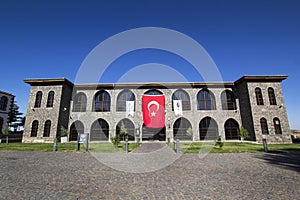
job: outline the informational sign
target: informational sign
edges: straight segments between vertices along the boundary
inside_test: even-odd
[[[87,139],[88,134],[87,134],[81,133],[83,134],[79,134],[79,143],[86,143],[88,138]]]

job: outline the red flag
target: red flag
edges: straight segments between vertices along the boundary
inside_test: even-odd
[[[165,104],[165,96],[163,95],[143,95],[142,98],[142,108],[144,123],[146,127],[151,128],[163,128],[165,125],[165,108],[164,110]]]

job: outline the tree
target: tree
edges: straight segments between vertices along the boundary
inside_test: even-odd
[[[61,137],[64,137],[68,135],[68,130],[62,126],[60,127]]]
[[[249,135],[248,130],[242,126],[241,126],[239,131],[238,134],[241,139],[241,141],[245,141],[243,140],[249,137]]]
[[[123,137],[123,141],[125,141],[125,137],[127,137],[127,128],[126,130],[123,120],[121,123],[120,132],[120,136]]]
[[[192,138],[193,136],[193,131],[191,127],[189,127],[186,132],[187,135]]]
[[[8,136],[10,132],[10,129],[8,125],[6,125],[3,129],[2,131],[5,136],[6,134],[6,142],[8,145]]]
[[[13,105],[10,110],[9,115],[8,122],[9,126],[13,128],[15,133],[18,129],[18,127],[24,126],[25,121],[25,117],[22,117],[23,113],[19,112],[19,107],[16,103],[16,101],[14,101]]]

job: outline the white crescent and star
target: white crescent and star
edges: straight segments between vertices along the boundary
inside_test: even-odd
[[[150,111],[150,107],[151,105],[155,105],[156,107],[156,111],[160,110],[159,109],[159,103],[156,101],[150,101],[147,106],[148,110],[149,111]],[[155,117],[156,113],[155,111],[152,111],[151,114],[152,117]]]

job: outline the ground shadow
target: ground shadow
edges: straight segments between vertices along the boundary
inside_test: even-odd
[[[264,160],[268,163],[275,166],[286,169],[295,171],[299,173],[300,173],[300,153],[295,152],[291,153],[281,153],[275,152],[277,153],[271,152],[262,154],[254,156],[259,159]]]

